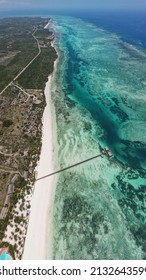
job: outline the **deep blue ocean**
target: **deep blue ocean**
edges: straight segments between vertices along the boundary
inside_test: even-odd
[[[118,35],[121,36],[121,39],[125,40],[130,43],[137,45],[137,46],[146,48],[146,12],[122,12],[118,12],[114,11],[116,12],[111,12],[91,13],[93,14],[87,13],[81,16],[84,18],[90,21],[98,26]]]

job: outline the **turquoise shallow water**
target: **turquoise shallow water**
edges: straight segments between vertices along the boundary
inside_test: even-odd
[[[66,20],[62,19],[61,24],[61,43],[69,58],[67,65],[66,78],[67,87],[66,94],[71,95],[71,97],[90,111],[95,121],[99,122],[104,129],[107,135],[106,140],[113,152],[131,165],[138,166],[145,163],[146,157],[146,147],[145,102],[146,82],[145,78],[146,74],[146,53],[139,51],[131,45],[122,41],[117,37],[103,30],[79,20],[70,19],[66,26]]]
[[[56,38],[55,45],[59,54],[59,61],[52,88],[52,93],[57,116],[58,154],[60,167],[83,160],[100,152],[101,147],[109,146],[114,156],[111,160],[107,157],[63,173],[59,178],[55,199],[54,216],[54,259],[146,259],[146,242],[145,238],[146,230],[146,169],[146,124],[146,52],[124,41],[115,34],[109,32],[79,18],[67,17],[56,17],[54,23]]]

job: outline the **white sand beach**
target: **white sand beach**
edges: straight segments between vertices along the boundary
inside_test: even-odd
[[[28,228],[25,242],[23,255],[22,259],[26,260],[47,259],[52,259],[52,230],[53,208],[53,204],[55,191],[56,181],[56,176],[52,176],[42,180],[36,181],[34,188],[34,192],[32,197],[31,206],[31,211],[29,219]],[[39,163],[36,170],[38,174],[37,173],[37,178],[41,177],[45,175],[54,171],[54,164],[55,142],[53,139],[53,121],[51,105],[51,95],[50,91],[51,79],[51,75],[46,83],[45,92],[46,100],[47,104],[44,112],[43,119],[43,127],[42,146]]]

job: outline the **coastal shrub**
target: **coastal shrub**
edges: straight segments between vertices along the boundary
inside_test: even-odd
[[[21,210],[19,211],[23,211],[24,205],[23,203],[21,204],[19,209]]]
[[[19,228],[17,227],[15,231],[16,233],[19,232]]]
[[[18,216],[14,218],[14,222],[20,224],[22,220],[22,218]]]
[[[5,119],[3,122],[3,127],[8,127],[12,125],[13,123],[13,121],[8,119]]]
[[[3,236],[3,232],[0,231],[0,240],[2,240]]]
[[[26,184],[26,182],[24,178],[23,177],[19,177],[16,183],[15,184],[16,187],[19,188],[23,188]]]
[[[14,236],[14,240],[17,241],[17,235],[15,234]]]

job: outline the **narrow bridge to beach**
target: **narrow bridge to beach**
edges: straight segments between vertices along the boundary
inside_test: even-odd
[[[108,148],[108,146],[106,149],[102,151],[103,152],[93,157],[87,159],[83,161],[79,162],[75,164],[61,169],[46,175],[41,177],[35,180],[38,181],[54,175],[62,172],[72,168],[76,166],[80,165],[84,163],[95,159],[99,157],[103,157],[106,153],[110,156],[112,156],[112,154],[110,150]]]

